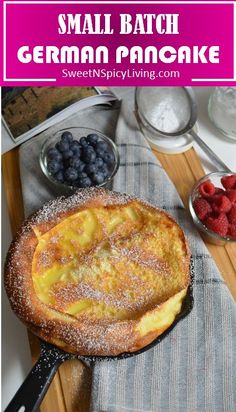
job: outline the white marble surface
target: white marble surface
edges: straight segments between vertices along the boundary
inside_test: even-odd
[[[13,313],[10,307],[4,288],[2,288],[2,389],[1,410],[4,410],[26,376],[32,365],[26,328],[23,325],[16,317]],[[11,239],[11,235],[8,212],[7,212],[4,189],[2,186],[2,250],[3,264]]]
[[[3,290],[2,305],[2,410],[5,408],[11,398],[14,394],[26,375],[30,368],[31,364],[29,347],[26,330],[13,314],[11,310],[4,291]],[[219,133],[215,126],[211,122],[208,117],[208,113],[207,109],[208,101],[212,88],[195,88],[199,109],[199,117],[198,121],[199,135],[222,159],[231,170],[236,171],[236,141],[229,140]],[[3,202],[2,211],[3,215],[2,222],[2,256],[4,258],[11,239],[9,221],[3,192]],[[195,147],[200,157],[206,173],[217,170],[211,162],[195,143]]]
[[[236,140],[229,139],[219,132],[218,130],[210,120],[208,116],[208,103],[209,97],[213,89],[208,87],[204,87],[200,88],[194,88],[197,97],[199,113],[198,120],[199,135],[210,147],[224,162],[232,171],[236,172]],[[202,150],[198,146],[195,142],[194,147],[199,155],[206,173],[216,171],[216,168]]]

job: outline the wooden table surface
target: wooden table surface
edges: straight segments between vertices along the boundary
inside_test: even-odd
[[[91,375],[90,370],[79,361],[68,361],[61,365],[42,403],[41,408],[41,412],[87,412],[89,408],[91,381]],[[185,206],[187,207],[189,194],[193,185],[204,173],[198,157],[193,149],[182,154],[174,155],[166,155],[155,152],[155,154],[162,164],[180,195]],[[18,155],[18,147],[2,156],[3,181],[5,188],[12,232],[13,237],[21,224],[24,218],[19,170]],[[236,244],[228,244],[225,246],[218,246],[206,243],[206,244],[234,298],[236,298]],[[35,362],[39,353],[39,345],[36,337],[29,333],[29,338],[31,349],[33,362]]]

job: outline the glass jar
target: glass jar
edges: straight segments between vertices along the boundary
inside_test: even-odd
[[[208,108],[208,112],[211,120],[220,131],[223,134],[228,137],[236,140],[236,87],[216,87],[210,97]]]

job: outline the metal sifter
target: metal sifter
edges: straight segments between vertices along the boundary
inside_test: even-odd
[[[137,87],[135,90],[135,113],[140,129],[144,135],[157,150],[167,153],[180,153],[189,149],[195,141],[214,163],[220,171],[232,172],[225,164],[198,135],[195,130],[195,126],[198,114],[197,105],[194,93],[192,87]]]

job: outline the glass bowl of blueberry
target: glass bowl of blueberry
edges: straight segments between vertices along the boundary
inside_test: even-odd
[[[114,142],[109,138],[97,130],[83,127],[74,127],[58,131],[54,135],[49,137],[43,144],[40,155],[40,164],[43,172],[50,181],[60,189],[75,191],[79,188],[84,188],[94,186],[101,187],[108,186],[115,175],[119,167],[119,152]]]

